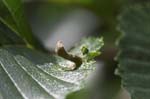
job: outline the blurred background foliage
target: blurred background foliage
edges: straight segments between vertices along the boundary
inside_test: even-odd
[[[97,58],[97,68],[96,72],[93,77],[93,85],[89,88],[83,90],[78,92],[76,92],[70,95],[68,95],[67,99],[123,99],[130,99],[128,94],[125,90],[121,88],[120,82],[121,82],[119,77],[115,75],[114,74],[115,69],[117,66],[117,62],[113,60],[115,56],[117,51],[117,47],[115,46],[115,42],[117,38],[120,34],[116,29],[117,25],[117,16],[123,7],[125,7],[129,4],[140,2],[143,0],[24,0],[25,8],[26,13],[30,23],[35,36],[41,41],[47,50],[53,52],[55,45],[56,41],[61,39],[64,43],[67,49],[69,49],[77,42],[82,38],[88,36],[103,36],[105,44],[105,45],[102,50],[102,54],[101,56]]]

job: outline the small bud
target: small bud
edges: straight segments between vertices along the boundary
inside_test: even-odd
[[[84,45],[81,49],[83,55],[90,53],[89,52],[88,48],[85,46]]]

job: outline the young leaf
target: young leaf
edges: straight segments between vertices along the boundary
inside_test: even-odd
[[[122,78],[122,83],[124,87],[128,90],[131,95],[132,99],[149,99],[150,97],[150,52],[150,4],[143,4],[139,5],[133,5],[125,9],[121,14],[119,18],[120,25],[119,26],[120,31],[122,32],[122,36],[119,42],[120,51],[119,54],[117,58],[119,62],[118,73]]]
[[[0,36],[6,39],[4,35],[7,35],[7,37],[12,38],[10,34],[9,36],[9,33],[5,33],[7,32],[7,30],[12,31],[15,33],[16,33],[16,34],[12,34],[14,35],[18,34],[16,35],[20,36],[26,41],[31,44],[34,44],[34,40],[32,34],[32,32],[27,23],[27,21],[24,15],[23,11],[23,7],[21,3],[21,0],[0,0],[0,22],[2,25],[6,25],[5,27],[7,26],[6,32],[1,32],[1,28],[4,26],[0,26]]]
[[[81,89],[84,88],[86,82],[85,82],[88,76],[95,68],[94,61],[90,60],[91,61],[84,61],[80,67],[77,68],[79,69],[69,71],[63,70],[64,66],[68,65],[68,61],[71,61],[55,55],[48,55],[41,53],[35,51],[24,47],[6,47],[0,49],[0,80],[1,78],[0,85],[0,92],[3,98],[6,99],[64,99],[66,95],[70,93]],[[98,45],[94,47],[93,52],[95,47],[96,51],[100,51],[97,49],[101,48],[102,42],[98,44],[98,43],[94,41],[97,41],[97,39],[96,39],[92,42],[93,46],[94,44]],[[88,41],[87,39],[87,42],[92,43]]]
[[[103,38],[98,38],[91,37],[83,39],[82,39],[80,43],[75,46],[75,48],[71,49],[70,52],[75,54],[81,57],[85,60],[87,61],[93,59],[97,56],[101,54],[100,53],[99,51],[104,44],[103,42]]]

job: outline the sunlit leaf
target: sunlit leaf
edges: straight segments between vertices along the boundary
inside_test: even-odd
[[[68,61],[71,61],[58,56],[49,54],[44,54],[28,48],[22,47],[4,47],[0,49],[0,92],[3,98],[6,99],[64,99],[66,96],[68,94],[81,89],[85,87],[88,76],[90,75],[95,68],[95,62],[93,59],[88,61],[83,61],[82,65],[77,69],[75,70],[67,71],[63,69],[64,65],[68,65]],[[97,51],[99,51],[101,47],[103,42],[98,42],[96,41],[100,38],[94,40],[94,38],[92,38],[93,40],[92,41],[94,42],[90,42],[89,39],[85,39],[87,43],[88,44],[92,43],[93,45],[92,46],[88,46],[88,48]],[[76,48],[77,53],[81,51],[81,49],[77,49],[79,50],[78,52]],[[78,46],[83,45],[81,42]],[[76,54],[75,52],[71,52],[69,53]]]

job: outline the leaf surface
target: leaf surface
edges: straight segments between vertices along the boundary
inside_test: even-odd
[[[150,95],[149,92],[150,94],[150,4],[137,4],[130,6],[124,10],[121,14],[119,18],[120,26],[119,24],[119,29],[122,33],[121,40],[120,38],[119,43],[120,51],[117,58],[119,62],[118,72],[117,72],[122,78],[122,83],[124,87],[128,90],[131,95],[132,99],[149,99]]]
[[[69,65],[66,63],[70,60],[67,60],[61,57],[54,55],[50,55],[44,54],[28,48],[22,47],[13,47],[9,46],[11,47],[4,47],[0,49],[0,80],[1,78],[0,85],[0,92],[3,98],[6,99],[64,99],[66,95],[70,93],[81,89],[85,87],[87,78],[91,72],[95,69],[95,64],[94,66],[95,61],[93,59],[88,61],[84,61],[80,67],[78,69],[70,71],[67,70],[67,71],[63,69],[64,65]],[[103,46],[100,42],[97,47],[95,46],[91,47],[94,51],[94,47],[96,49],[95,52],[101,50],[96,48],[101,48],[98,46]],[[93,40],[94,43],[97,44],[96,41],[100,38]],[[89,42],[88,39],[87,42]]]
[[[27,43],[32,44],[34,43],[31,29],[30,29],[24,14],[23,11],[24,13],[23,9],[23,5],[21,4],[21,0],[0,0],[0,37],[4,39],[0,39],[0,43],[3,44],[11,44],[11,40],[13,45],[14,43],[14,42],[18,44],[19,42],[19,44],[23,42],[29,42]],[[21,40],[22,38],[22,42]]]

